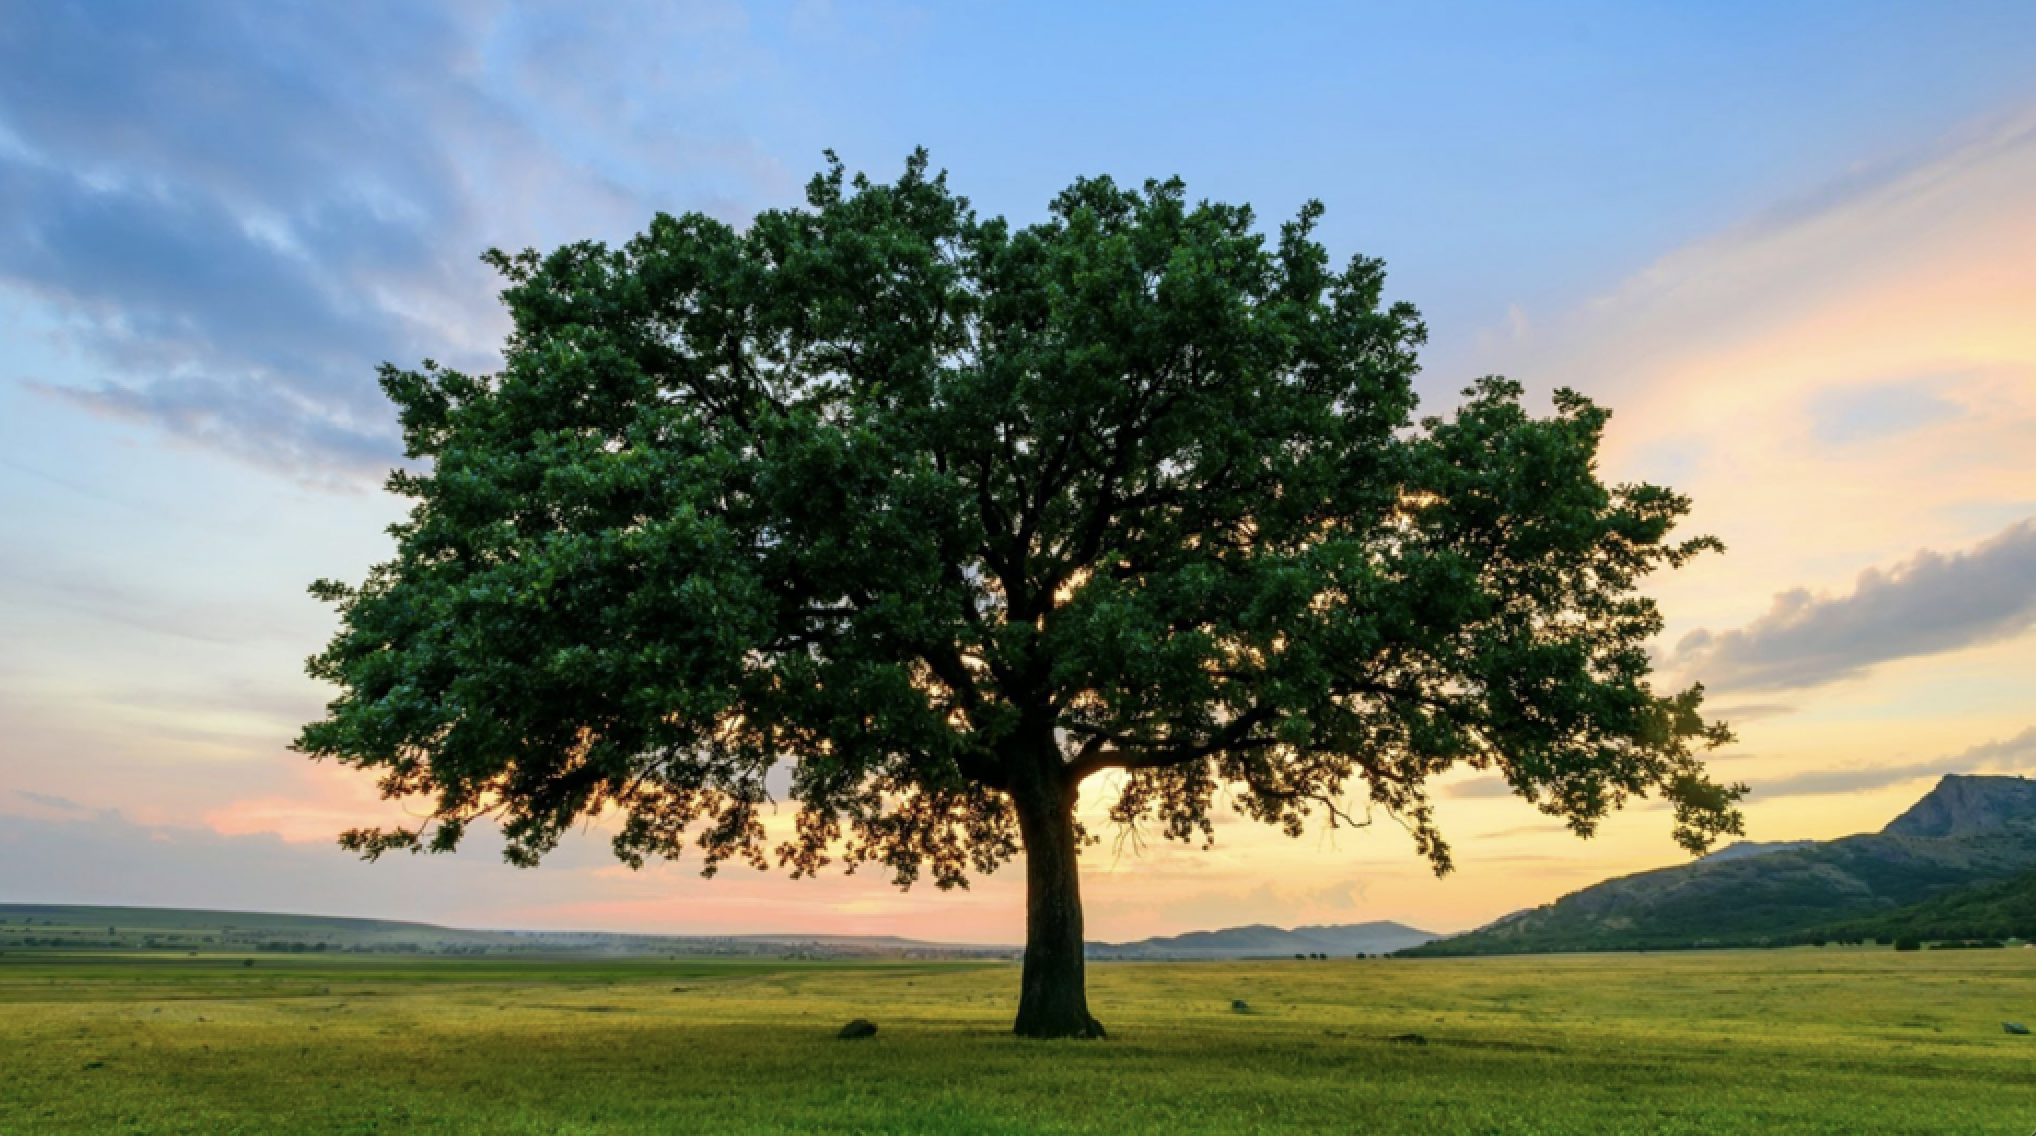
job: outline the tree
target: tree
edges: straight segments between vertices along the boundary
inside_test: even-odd
[[[454,848],[477,819],[499,824],[512,863],[532,865],[581,817],[612,818],[614,851],[632,866],[697,845],[708,873],[732,857],[809,876],[835,860],[953,888],[1024,853],[1028,900],[1018,1034],[1096,1036],[1084,989],[1077,790],[1103,773],[1110,821],[1207,843],[1220,789],[1246,814],[1290,832],[1396,815],[1439,873],[1451,865],[1426,786],[1453,766],[1489,770],[1582,836],[1635,794],[1672,802],[1678,839],[1693,851],[1739,826],[1736,787],[1710,781],[1697,754],[1730,736],[1700,715],[1701,690],[1656,694],[1644,645],[1662,623],[1638,581],[1717,543],[1669,538],[1689,502],[1662,487],[1601,485],[1593,462],[1608,412],[1565,390],[1547,418],[1528,413],[1517,383],[1481,380],[1451,417],[1414,420],[1418,313],[1383,301],[1383,265],[1362,256],[1332,270],[1312,203],[1268,240],[1248,208],[1187,201],[1180,182],[1076,181],[1033,227],[977,217],[918,154],[894,184],[849,177],[831,155],[802,209],[762,212],[744,232],[703,216],[660,217],[628,244],[491,254],[513,324],[499,374],[383,367],[416,469],[393,472],[388,488],[414,501],[389,560],[357,587],[319,582],[342,627],[309,669],[341,690],[297,747],[377,774],[383,794],[432,798],[419,828],[354,830],[341,843],[359,853]],[[773,839],[764,818],[779,797],[796,802],[796,825]]]

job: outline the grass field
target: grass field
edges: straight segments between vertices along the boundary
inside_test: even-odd
[[[1091,1003],[1114,1035],[1107,1043],[1034,1043],[1005,1035],[1018,973],[1005,964],[255,958],[9,953],[0,957],[0,1133],[479,1133],[872,1132],[1606,1134],[2027,1134],[2036,1129],[2036,1038],[2004,1035],[2002,1019],[2036,1022],[2036,951],[1895,952],[1805,949],[1770,952],[1449,960],[1095,965]],[[858,1015],[881,1023],[876,1039],[837,1042],[835,1028]]]

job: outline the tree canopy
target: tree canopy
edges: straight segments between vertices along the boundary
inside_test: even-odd
[[[1205,842],[1220,798],[1289,833],[1379,810],[1402,819],[1438,871],[1451,862],[1429,802],[1429,783],[1454,766],[1487,769],[1581,835],[1637,794],[1671,802],[1677,838],[1693,851],[1738,826],[1738,788],[1710,780],[1699,755],[1730,736],[1700,713],[1701,691],[1655,692],[1646,645],[1662,622],[1639,582],[1718,543],[1672,536],[1690,503],[1664,487],[1602,484],[1595,459],[1608,412],[1566,390],[1538,417],[1513,381],[1482,379],[1448,416],[1415,419],[1419,314],[1385,298],[1383,264],[1358,256],[1337,269],[1314,235],[1319,203],[1267,236],[1248,207],[1189,201],[1181,183],[1079,179],[1030,227],[978,217],[919,153],[893,184],[849,177],[833,156],[800,208],[763,212],[744,230],[702,216],[660,217],[628,244],[491,254],[513,324],[498,374],[384,367],[415,469],[393,473],[388,487],[414,501],[390,559],[357,587],[320,581],[343,625],[310,670],[340,692],[299,748],[377,773],[383,793],[435,801],[426,827],[349,832],[354,850],[449,849],[483,816],[500,824],[515,863],[534,864],[580,818],[611,816],[616,854],[634,865],[695,846],[709,871],[732,857],[810,875],[835,860],[949,888],[1026,852],[1032,900],[1021,1033],[1095,1033],[1081,994],[1077,787],[1107,770],[1111,820]],[[764,820],[780,799],[796,803],[796,827],[772,837]]]

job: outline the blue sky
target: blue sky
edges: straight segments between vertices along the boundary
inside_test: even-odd
[[[1876,825],[1927,769],[2014,767],[2024,756],[2036,575],[2034,450],[2028,268],[2036,7],[2026,4],[682,4],[660,5],[65,3],[0,0],[0,726],[0,898],[268,904],[270,883],[228,869],[238,839],[306,859],[304,879],[346,879],[322,838],[373,799],[282,749],[323,696],[299,671],[332,624],[302,590],[316,576],[360,576],[396,511],[374,488],[397,448],[372,367],[432,357],[485,368],[504,329],[481,249],[627,237],[658,210],[744,217],[795,202],[825,147],[881,176],[922,144],[982,211],[1029,221],[1076,175],[1184,176],[1193,195],[1253,203],[1270,224],[1320,197],[1331,251],[1380,255],[1433,330],[1425,388],[1435,403],[1488,369],[1581,386],[1620,410],[1612,472],[1673,479],[1735,551],[1663,589],[1672,622],[1661,657],[1753,710],[1732,775],[1845,792],[1776,795],[1757,836],[1829,835]],[[1672,860],[1661,818],[1636,817],[1591,847],[1515,831],[1535,814],[1465,789],[1465,829],[1498,836],[1448,885],[1427,880],[1390,836],[1331,852],[1238,839],[1238,856],[1111,866],[1161,898],[1097,910],[1125,935],[1222,920],[1393,917],[1459,926],[1614,869]],[[543,890],[482,858],[389,870],[390,887],[308,888],[306,902],[500,924],[609,920],[674,929],[922,920],[927,933],[993,938],[1005,915],[842,885],[741,884],[722,899],[681,872],[619,880],[592,857],[561,866]],[[141,838],[190,849],[204,886],[124,881],[105,850]],[[572,908],[576,887],[609,907]]]
[[[29,296],[16,318],[70,340],[70,354],[22,351],[15,372],[282,467],[369,466],[386,459],[390,435],[367,366],[385,357],[486,352],[486,335],[451,344],[436,321],[474,315],[489,285],[473,256],[482,248],[628,236],[654,211],[702,210],[738,220],[761,207],[792,204],[824,147],[877,172],[924,144],[984,210],[1026,218],[1075,175],[1184,176],[1197,194],[1250,202],[1274,219],[1319,196],[1332,206],[1323,234],[1335,246],[1387,258],[1399,290],[1429,313],[1440,355],[1509,312],[1571,305],[1681,243],[1766,212],[1783,212],[1899,165],[1958,123],[2028,97],[2036,12],[2025,5],[1269,5],[1250,11],[1219,5],[613,5],[591,18],[568,7],[397,4],[295,10],[254,4],[18,4],[0,41],[1,270]]]

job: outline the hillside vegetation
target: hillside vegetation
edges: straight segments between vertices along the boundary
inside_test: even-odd
[[[1823,933],[1832,939],[1915,940],[2036,940],[2036,870],[2009,879],[1977,885],[1877,916],[1834,925]]]
[[[1955,923],[1952,912],[2003,914],[2016,892],[2008,882],[2036,868],[2036,783],[2017,778],[1952,775],[1880,832],[1830,841],[1730,848],[1697,862],[1606,881],[1472,932],[1412,948],[1404,953],[1421,956],[1785,945],[1851,935],[1884,935],[1915,920]]]

